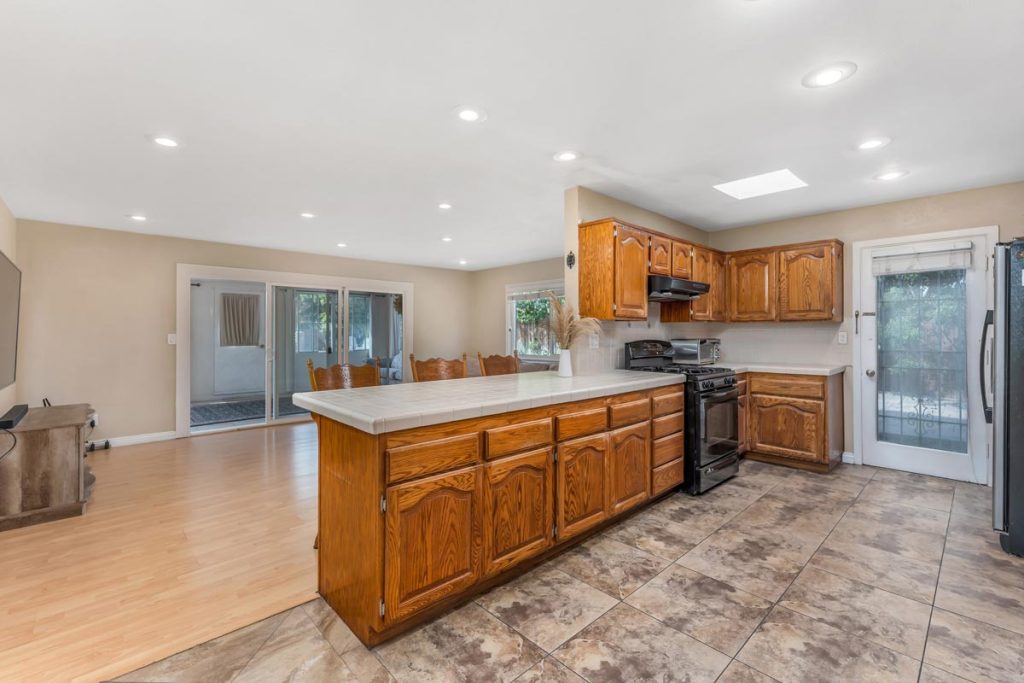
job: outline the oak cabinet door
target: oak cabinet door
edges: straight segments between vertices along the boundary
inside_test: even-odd
[[[779,250],[779,320],[831,320],[837,316],[835,297],[836,286],[835,247],[829,243]]]
[[[724,322],[728,320],[727,276],[725,254],[718,252],[712,252],[711,289],[709,293],[711,303],[710,320]]]
[[[712,320],[712,292],[714,288],[713,277],[713,251],[694,246],[693,253],[692,279],[698,282],[707,283],[712,286],[710,292],[690,300],[691,314],[691,320]]]
[[[671,276],[675,278],[691,279],[692,265],[693,247],[689,244],[681,242],[672,242],[672,253]]]
[[[557,517],[558,539],[563,540],[592,527],[607,518],[606,464],[608,449],[608,436],[604,433],[564,442],[558,445],[557,478]]]
[[[768,321],[776,319],[777,307],[777,253],[774,249],[730,255],[727,260],[729,309],[729,319],[736,321]]]
[[[749,400],[749,429],[748,446],[751,451],[794,459],[815,462],[828,462],[825,450],[825,413],[823,401],[779,397],[753,394]]]
[[[474,584],[481,576],[482,519],[481,500],[481,467],[473,467],[389,487],[386,496],[385,567],[385,619],[388,623],[400,620]]]
[[[671,274],[672,246],[672,242],[667,238],[653,235],[650,237],[649,256],[649,270],[650,274],[667,276]]]
[[[488,574],[496,573],[545,550],[552,544],[554,502],[552,449],[548,447],[490,463],[484,468],[484,571]]]
[[[650,458],[650,422],[645,422],[609,432],[608,475],[608,514],[614,516],[639,504],[648,499],[651,467]]]
[[[647,260],[648,236],[645,232],[617,224],[614,248],[614,286],[615,318],[620,319],[647,319],[647,279],[648,275]]]

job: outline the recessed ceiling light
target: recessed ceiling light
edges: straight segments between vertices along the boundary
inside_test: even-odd
[[[452,242],[453,238],[449,236],[445,236],[440,239],[444,242]]]
[[[456,116],[461,120],[465,122],[481,122],[486,120],[487,116],[486,112],[479,108],[466,106],[460,106],[455,109]]]
[[[577,160],[581,156],[577,153],[572,151],[562,151],[555,154],[553,158],[557,161],[564,162],[569,162]]]
[[[458,261],[459,265],[467,265],[468,261],[464,259],[461,259]]]
[[[885,137],[879,137],[875,138],[869,138],[858,144],[857,149],[865,151],[878,149],[886,146],[892,142],[891,138]]]
[[[148,218],[144,215],[138,214],[134,214],[129,216],[129,218],[135,221],[140,222],[145,222]]]
[[[158,145],[171,148],[176,147],[180,144],[174,139],[167,137],[159,136],[153,138],[153,142]]]
[[[783,169],[771,172],[712,186],[717,190],[737,199],[745,199],[804,187],[808,185],[788,169]]]
[[[342,248],[344,248],[348,245],[345,243],[337,243],[337,247]]]
[[[299,214],[301,218],[311,219],[316,217],[316,215],[312,213],[308,212],[303,212]]]
[[[452,204],[451,204],[447,202],[443,202],[438,204],[438,208],[442,210],[448,210],[452,208]]]
[[[805,87],[814,88],[827,87],[838,83],[849,78],[856,72],[857,68],[856,64],[849,62],[842,62],[820,68],[810,72],[803,77],[802,83]]]
[[[909,172],[902,170],[893,170],[881,173],[874,176],[875,180],[886,181],[890,181],[899,179],[906,176]]]

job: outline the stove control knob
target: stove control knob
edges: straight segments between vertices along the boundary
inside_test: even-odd
[[[709,389],[713,388],[713,384],[714,383],[709,380],[705,380],[701,382],[701,385],[702,389]]]

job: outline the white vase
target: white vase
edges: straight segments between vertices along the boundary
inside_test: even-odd
[[[563,377],[572,377],[573,373],[571,359],[571,354],[570,350],[566,349],[564,350],[560,350],[559,357],[558,376]]]

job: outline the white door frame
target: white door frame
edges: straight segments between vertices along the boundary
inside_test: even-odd
[[[925,233],[853,242],[852,280],[852,311],[865,310],[861,300],[862,280],[861,274],[865,250],[881,246],[891,246],[930,240],[937,240],[977,236],[986,236],[989,245],[994,246],[999,240],[999,225],[986,226],[931,233]],[[855,332],[853,348],[853,416],[854,420],[853,431],[854,447],[853,460],[854,464],[863,464],[864,441],[863,437],[864,417],[862,405],[863,393],[861,377],[863,372],[863,367],[860,336]],[[986,267],[991,285],[992,271],[991,265],[992,253],[984,254],[989,263]],[[990,285],[986,295],[987,305],[991,307],[993,293]],[[991,433],[987,440],[991,450]],[[874,302],[870,302],[870,308],[874,309]]]
[[[408,354],[413,351],[414,305],[414,286],[412,282],[390,281],[362,278],[333,276],[178,263],[176,274],[176,329],[175,438],[190,436],[191,348],[191,282],[195,279],[229,280],[265,283],[267,288],[266,305],[266,354],[267,382],[271,382],[270,371],[274,350],[270,340],[273,330],[273,286],[308,288],[339,291],[339,309],[341,309],[344,293],[349,290],[401,294],[403,299],[403,378],[412,376],[408,363]],[[272,421],[268,420],[266,424],[305,420],[307,416],[296,416]],[[347,327],[342,319],[345,311],[339,310],[339,333],[347,333]],[[272,385],[266,384],[265,393]]]

